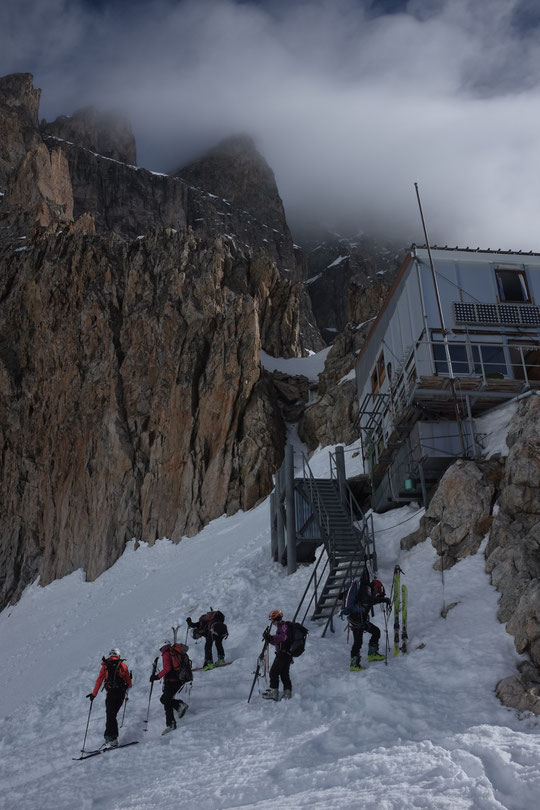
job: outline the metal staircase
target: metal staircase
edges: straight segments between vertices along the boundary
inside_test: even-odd
[[[358,576],[365,563],[374,575],[377,567],[372,521],[367,518],[357,503],[333,454],[331,454],[331,477],[327,479],[315,479],[304,456],[303,463],[303,480],[299,485],[303,495],[311,506],[314,518],[319,527],[323,545],[310,579],[295,614],[295,621],[303,609],[303,622],[311,611],[311,620],[324,620],[323,637],[329,626],[333,632],[333,618],[341,604],[342,592],[347,582]]]

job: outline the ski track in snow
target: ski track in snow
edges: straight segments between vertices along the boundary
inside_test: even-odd
[[[432,569],[436,554],[429,541],[400,554],[399,540],[417,527],[421,511],[406,507],[375,517],[380,577],[390,593],[393,565],[399,560],[409,592],[409,654],[369,665],[361,674],[348,672],[350,643],[338,618],[335,633],[321,639],[320,627],[311,623],[306,652],[292,666],[293,700],[279,703],[260,700],[264,679],[246,704],[268,611],[279,606],[291,619],[312,569],[303,565],[293,576],[269,560],[269,513],[267,501],[249,512],[216,520],[197,535],[176,545],[164,539],[153,546],[129,544],[122,558],[92,584],[79,571],[42,589],[37,583],[27,589],[19,604],[0,613],[1,682],[0,701],[0,808],[7,810],[146,810],[252,808],[258,810],[409,810],[533,810],[540,795],[540,718],[520,717],[500,704],[492,691],[499,680],[515,671],[517,657],[512,640],[496,617],[498,597],[485,572],[483,550],[446,572],[443,592],[440,573]],[[143,732],[149,693],[148,678],[159,640],[170,635],[170,626],[180,624],[179,639],[184,640],[186,615],[196,617],[211,606],[224,610],[230,634],[224,646],[230,667],[196,675],[191,693],[181,695],[191,706],[175,733],[160,737],[165,724],[158,683],[153,690],[148,733]],[[85,697],[95,683],[101,656],[117,644],[135,675],[120,741],[140,740],[140,745],[77,762],[90,706]],[[87,747],[94,750],[102,741],[105,701],[100,693],[91,711]],[[189,642],[194,666],[202,664],[203,645]],[[384,613],[376,612],[374,621],[382,628],[381,647],[385,646]],[[328,451],[319,451],[312,466],[321,468]],[[457,602],[443,620],[441,608]]]

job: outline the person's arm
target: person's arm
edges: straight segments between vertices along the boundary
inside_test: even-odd
[[[98,676],[93,690],[91,694],[92,694],[95,699],[98,693],[106,674],[106,666],[105,662],[102,662],[100,671]]]
[[[126,684],[129,690],[132,686],[132,682],[130,673],[128,668],[124,661],[122,662],[120,670],[120,675]]]
[[[163,668],[156,676],[157,679],[161,679],[166,675],[172,670],[172,664],[170,655],[167,649],[162,654],[162,664]]]

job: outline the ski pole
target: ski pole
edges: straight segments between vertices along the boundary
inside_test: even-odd
[[[126,711],[126,708],[128,700],[127,694],[124,700],[124,706],[121,723],[120,724],[120,728],[122,728],[124,724],[125,715]]]
[[[153,663],[151,684],[149,698],[147,710],[147,714],[145,722],[145,727],[144,731],[146,732],[148,729],[149,716],[150,708],[150,704],[154,683],[153,677],[156,673],[158,658],[156,657]]]
[[[89,709],[88,716],[85,733],[84,737],[83,746],[80,753],[84,753],[85,747],[90,718],[90,716],[92,709],[93,704],[93,700],[91,700]]]
[[[120,728],[122,728],[124,723],[125,716],[127,703],[128,701],[128,697],[127,692],[124,701],[124,706]],[[132,681],[133,678],[133,674],[131,670],[130,672],[130,677]]]
[[[263,635],[264,639],[265,638],[263,647],[261,652],[257,659],[257,663],[251,688],[248,698],[247,702],[249,703],[253,693],[255,685],[260,675],[260,670],[261,666],[264,661],[264,656],[268,647],[269,642],[266,637],[270,632],[271,628],[271,623],[266,629]]]

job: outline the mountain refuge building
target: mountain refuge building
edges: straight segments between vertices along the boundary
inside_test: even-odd
[[[540,387],[540,254],[464,248],[418,247],[413,245],[355,363],[359,406],[358,424],[361,436],[365,470],[371,483],[371,505],[378,512],[415,499],[426,504],[430,489],[456,457],[476,457],[481,451],[482,437],[476,433],[474,418],[504,401]]]

